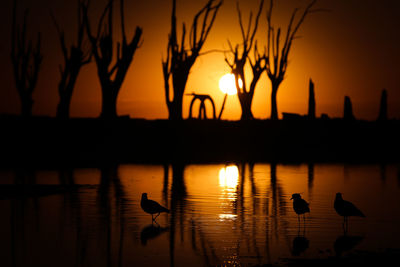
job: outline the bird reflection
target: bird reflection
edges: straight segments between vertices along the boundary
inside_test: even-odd
[[[298,256],[306,251],[309,247],[309,241],[306,237],[305,235],[306,229],[304,224],[303,233],[301,234],[300,224],[299,224],[297,236],[293,239],[292,246],[292,252],[291,250],[292,256]]]
[[[304,252],[309,248],[309,240],[304,236],[296,236],[293,240],[292,252],[292,256],[298,256]]]
[[[341,256],[344,252],[352,250],[355,247],[362,241],[364,237],[362,236],[350,236],[345,233],[343,233],[345,234],[340,236],[335,240],[334,244],[334,248],[336,255],[337,256]]]
[[[158,224],[156,223],[154,224],[150,224],[143,228],[140,235],[141,243],[144,246],[146,246],[148,241],[156,238],[163,233],[168,231],[170,229],[167,227],[162,227]]]

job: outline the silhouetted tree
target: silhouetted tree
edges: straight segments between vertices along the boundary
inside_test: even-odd
[[[185,166],[183,163],[173,163],[171,167],[172,171],[172,179],[171,190],[170,217],[169,216],[170,223],[170,237],[169,241],[170,249],[170,266],[174,266],[176,228],[180,227],[182,241],[184,236],[184,226],[186,210],[187,200],[187,190],[184,178]],[[168,174],[165,171],[164,174]]]
[[[308,111],[308,118],[311,119],[315,119],[315,109],[316,105],[315,100],[314,88],[314,84],[310,78],[309,85],[309,94]]]
[[[350,97],[346,96],[345,95],[344,104],[344,112],[343,119],[348,120],[353,120],[354,118],[352,107],[352,103]]]
[[[378,118],[379,121],[386,121],[388,117],[387,114],[387,92],[384,88],[382,91],[380,103],[380,106]]]
[[[270,0],[270,6],[267,15],[267,25],[268,29],[267,40],[267,53],[268,59],[266,63],[266,69],[267,75],[271,83],[271,120],[278,120],[277,99],[277,93],[280,85],[284,79],[288,63],[288,56],[294,39],[297,37],[296,34],[308,13],[313,12],[312,7],[316,2],[316,0],[314,0],[306,7],[299,20],[295,23],[296,15],[299,9],[296,8],[293,12],[289,23],[283,45],[281,47],[281,30],[280,26],[277,31],[272,24],[271,18],[273,7],[273,0]]]
[[[42,62],[41,45],[41,36],[39,32],[35,47],[32,40],[27,39],[27,24],[28,10],[25,10],[22,26],[17,23],[17,1],[13,0],[13,6],[11,38],[11,57],[15,82],[21,103],[21,114],[25,117],[29,117],[32,115],[33,101],[32,95],[37,83],[39,71]]]
[[[254,27],[252,30],[252,13],[250,13],[249,21],[247,31],[245,31],[242,20],[242,18],[238,2],[237,5],[237,9],[243,42],[242,48],[237,44],[234,49],[229,41],[230,51],[233,56],[233,61],[231,64],[226,56],[225,60],[230,67],[235,77],[235,82],[237,91],[237,95],[241,106],[242,111],[241,120],[248,120],[254,118],[251,109],[252,102],[256,86],[259,80],[261,75],[266,69],[265,64],[267,60],[266,54],[261,55],[258,50],[257,45],[257,41],[254,40],[258,25],[259,19],[263,6],[264,0],[261,0],[258,12],[254,22]],[[245,66],[248,61],[250,64],[253,76],[248,90],[247,88],[244,70]],[[250,51],[253,51],[253,61],[249,55]],[[242,80],[242,85],[240,88],[239,80]]]
[[[92,51],[96,64],[102,92],[102,105],[101,118],[114,118],[117,116],[116,109],[117,97],[130,65],[133,59],[136,49],[140,47],[140,42],[142,34],[142,29],[137,26],[132,40],[128,42],[125,32],[124,13],[124,9],[123,0],[120,0],[120,14],[122,41],[117,43],[116,54],[116,58],[113,59],[115,50],[113,36],[113,12],[114,0],[109,0],[100,18],[96,35],[93,35],[88,17],[88,3],[82,4],[83,8],[83,13],[87,34],[92,46]],[[106,16],[106,21],[104,22]]]
[[[71,44],[68,51],[65,39],[65,33],[59,26],[52,15],[54,23],[57,30],[64,61],[64,66],[60,65],[60,69],[61,79],[58,85],[58,89],[60,100],[58,104],[56,116],[59,118],[68,118],[70,111],[70,104],[75,84],[80,71],[81,67],[90,62],[91,56],[90,49],[84,47],[84,33],[85,27],[82,6],[86,1],[78,0],[77,21],[77,37],[76,44]]]
[[[198,57],[214,22],[218,11],[223,1],[221,1],[214,5],[215,0],[209,0],[205,6],[196,14],[193,20],[189,35],[189,43],[190,49],[186,49],[185,45],[186,37],[186,26],[183,22],[182,35],[179,42],[177,36],[176,13],[176,0],[173,0],[173,3],[171,19],[171,31],[168,37],[167,56],[165,60],[162,60],[162,64],[164,80],[165,96],[170,120],[182,120],[182,111],[183,97],[190,70]],[[201,16],[203,19],[199,26],[199,20]]]

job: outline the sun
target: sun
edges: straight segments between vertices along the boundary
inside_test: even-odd
[[[219,87],[222,92],[229,95],[233,95],[237,94],[237,90],[235,84],[235,78],[234,74],[226,74],[220,78],[219,83]],[[243,85],[243,84],[241,79],[239,79],[239,85],[241,89]]]

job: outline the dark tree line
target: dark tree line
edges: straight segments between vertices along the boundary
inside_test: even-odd
[[[124,1],[120,0],[118,7],[115,0],[109,0],[97,22],[97,27],[93,27],[92,22],[89,18],[90,0],[77,0],[77,22],[75,30],[75,41],[66,42],[64,30],[60,27],[54,16],[52,16],[57,32],[64,63],[60,65],[60,79],[58,84],[59,100],[56,113],[58,118],[69,118],[71,99],[80,70],[94,59],[101,88],[102,100],[100,117],[110,119],[117,117],[117,98],[136,51],[142,44],[142,28],[137,26],[133,36],[129,40],[125,34]],[[271,120],[278,120],[277,92],[287,73],[289,55],[297,34],[307,15],[318,10],[313,8],[317,0],[311,0],[298,17],[299,9],[294,9],[285,32],[271,23],[275,0],[270,0],[266,13],[267,22],[266,27],[258,24],[264,5],[264,0],[260,0],[259,8],[255,17],[250,13],[247,27],[243,24],[242,14],[237,2],[237,10],[242,42],[234,45],[228,41],[230,51],[225,51],[225,60],[234,75],[238,98],[242,111],[241,120],[250,120],[254,118],[251,108],[257,83],[265,71],[271,85]],[[209,0],[194,16],[188,31],[184,22],[179,36],[178,31],[176,9],[176,0],[172,0],[171,27],[168,40],[166,57],[162,59],[162,67],[166,102],[169,120],[183,120],[183,98],[191,69],[199,56],[213,26],[223,0]],[[25,118],[32,115],[33,100],[32,94],[36,86],[42,61],[40,32],[35,42],[28,38],[28,9],[24,13],[22,24],[17,21],[17,0],[13,0],[12,15],[11,57],[15,82],[21,104],[21,113]],[[315,107],[314,84],[310,79],[309,92],[310,93],[308,118],[315,119]],[[387,120],[387,98],[385,90],[382,94],[381,107],[378,120]],[[119,29],[121,29],[121,40],[116,40],[114,34],[115,26],[114,9],[119,7]],[[260,47],[255,37],[259,28],[266,30],[266,44]],[[344,116],[348,119],[353,117],[350,98],[346,98]],[[247,64],[251,66],[252,76],[250,82],[246,81],[245,69]]]
[[[93,55],[95,60],[102,93],[102,105],[101,118],[117,118],[116,106],[118,94],[137,48],[139,48],[143,29],[137,26],[134,36],[128,41],[125,31],[124,12],[124,0],[119,0],[119,9],[120,27],[122,31],[122,40],[118,42],[114,41],[113,31],[114,23],[113,16],[114,0],[109,0],[99,20],[96,33],[92,31],[89,18],[89,0],[77,0],[77,23],[75,43],[67,44],[64,31],[58,24],[54,16],[52,16],[58,35],[64,61],[60,68],[61,77],[58,86],[60,100],[57,107],[57,118],[69,118],[70,103],[77,78],[82,67],[90,62]],[[32,94],[36,86],[42,59],[40,33],[35,47],[33,41],[27,39],[27,9],[25,12],[22,25],[17,23],[17,0],[13,1],[13,10],[11,48],[11,56],[14,72],[15,84],[20,97],[21,105],[21,114],[26,117],[32,116],[33,103]],[[89,42],[91,46],[87,46],[85,40]]]
[[[124,10],[124,1],[120,0],[119,5],[120,26],[122,33],[122,40],[118,42],[114,41],[113,30],[114,26],[113,13],[115,1],[109,0],[97,24],[97,30],[92,29],[89,17],[89,0],[78,0],[77,15],[76,42],[68,46],[65,39],[65,35],[53,16],[53,20],[57,30],[64,62],[60,69],[61,78],[58,85],[60,99],[57,109],[57,118],[68,118],[71,99],[77,78],[82,67],[90,62],[93,57],[96,64],[102,95],[102,103],[101,118],[117,118],[116,105],[119,92],[135,53],[141,42],[142,29],[137,27],[134,35],[129,42],[125,33]],[[267,15],[267,30],[268,40],[264,53],[260,53],[255,38],[264,1],[262,0],[253,25],[252,13],[246,31],[243,23],[241,13],[238,5],[238,14],[243,43],[232,46],[229,42],[232,59],[225,58],[235,76],[238,97],[242,110],[241,120],[253,119],[251,108],[256,85],[265,70],[272,84],[271,103],[271,119],[277,119],[276,93],[285,75],[290,48],[300,26],[316,1],[312,1],[307,7],[298,22],[294,24],[297,9],[293,12],[282,49],[280,49],[280,27],[276,32],[270,20],[274,1],[270,0],[270,5]],[[168,38],[167,53],[166,57],[162,62],[162,67],[164,79],[165,99],[168,108],[169,120],[183,120],[182,112],[183,98],[190,71],[197,58],[201,55],[201,51],[213,25],[223,1],[209,0],[204,7],[195,14],[188,35],[185,23],[182,24],[182,31],[179,37],[177,31],[176,0],[172,0],[171,28]],[[40,51],[40,34],[36,47],[32,47],[32,41],[26,41],[26,14],[24,18],[22,30],[16,25],[16,0],[13,9],[12,38],[12,57],[14,68],[14,74],[22,105],[22,114],[30,116],[33,104],[32,93],[36,85],[42,57]],[[244,70],[247,63],[251,66],[253,77],[248,87],[246,82]],[[90,47],[85,46],[85,40],[89,41]],[[242,80],[243,86],[239,86],[239,80]]]

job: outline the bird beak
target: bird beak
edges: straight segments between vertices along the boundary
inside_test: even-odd
[[[292,197],[289,199],[292,200],[294,198]]]

